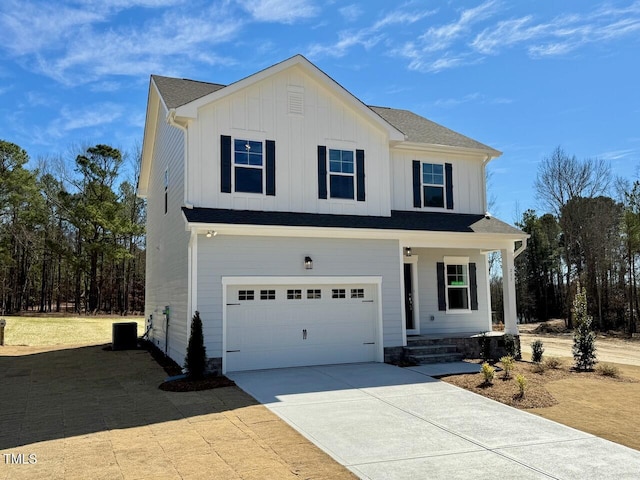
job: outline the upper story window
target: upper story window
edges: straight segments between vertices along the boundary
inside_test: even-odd
[[[327,146],[318,146],[318,198],[322,199],[326,198],[365,201],[365,150],[355,150],[329,149],[327,154]]]
[[[341,150],[329,149],[330,190],[329,194],[331,198],[354,199],[354,152],[347,150]]]
[[[238,138],[234,139],[226,135],[220,135],[220,184],[221,192],[226,193],[238,192],[245,193],[265,194],[269,196],[275,196],[276,190],[275,158],[276,152],[274,140],[258,141]]]
[[[412,164],[413,202],[413,206],[417,208],[427,207],[434,208],[445,208],[450,210],[454,208],[453,179],[453,167],[451,163],[434,163],[422,162],[418,160],[413,160]]]
[[[263,193],[263,146],[262,142],[239,139],[234,139],[234,164],[235,192],[258,193]]]
[[[444,184],[445,186],[444,173],[444,165],[440,164],[422,163],[422,179],[423,201],[423,205],[427,207],[438,207],[443,208],[445,205]]]

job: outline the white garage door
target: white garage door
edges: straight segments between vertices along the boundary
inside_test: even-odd
[[[232,371],[328,364],[374,361],[376,356],[377,328],[377,312],[376,285],[337,285],[231,285],[227,287],[227,318],[226,371]]]

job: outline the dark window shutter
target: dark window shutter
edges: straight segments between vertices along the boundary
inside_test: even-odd
[[[356,150],[356,165],[357,201],[365,201],[365,169],[364,164],[365,154],[364,150]]]
[[[327,199],[327,169],[326,150],[326,146],[318,146],[317,153],[318,151],[318,197],[321,199]]]
[[[477,282],[476,263],[469,263],[469,272],[470,300],[471,310],[478,310],[478,305]]]
[[[421,178],[421,168],[420,161],[415,160],[412,162],[413,182],[413,207],[422,207],[421,192],[421,187],[422,183]]]
[[[266,140],[266,157],[265,161],[266,167],[266,195],[275,196],[276,194],[276,176],[275,153],[275,141],[271,140]]]
[[[226,193],[231,193],[231,177],[232,173],[231,162],[231,137],[229,136],[221,135],[221,192]]]
[[[452,164],[448,163],[445,163],[446,190],[446,209],[454,209],[453,195],[453,191],[452,168]]]
[[[437,262],[437,278],[438,300],[438,308],[441,312],[446,310],[446,299],[445,276],[445,264],[442,262]]]

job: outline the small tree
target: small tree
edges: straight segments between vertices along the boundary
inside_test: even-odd
[[[532,361],[535,363],[541,363],[544,351],[543,342],[538,339],[531,343],[532,353]]]
[[[587,312],[587,302],[586,291],[578,282],[577,291],[573,303],[572,313],[573,312],[576,325],[574,332],[573,345],[572,351],[575,362],[576,369],[582,371],[591,370],[596,362],[596,357],[595,334],[592,329],[592,318]]]
[[[189,378],[196,379],[202,378],[204,376],[206,367],[206,348],[204,344],[202,324],[198,311],[196,311],[192,320],[190,336],[185,359],[185,367]]]

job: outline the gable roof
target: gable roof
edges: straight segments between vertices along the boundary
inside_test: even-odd
[[[226,87],[226,85],[206,82],[155,75],[151,75],[152,80],[156,85],[168,109],[176,108],[191,102],[197,99]]]
[[[290,212],[275,212],[205,208],[198,207],[192,208],[182,207],[188,223],[248,225],[305,227],[370,229],[383,230],[398,230],[420,232],[445,232],[487,234],[495,234],[518,238],[527,237],[526,233],[494,217],[476,214],[460,214],[435,212],[391,211],[391,216],[342,215]]]
[[[482,143],[456,132],[430,120],[407,110],[376,106],[367,106],[374,112],[382,118],[388,124],[405,135],[405,140],[409,142],[452,147],[458,147],[486,151],[493,156],[499,156],[500,152]],[[152,74],[152,79],[156,85],[161,96],[167,108],[171,109],[179,107],[221,90],[228,86],[221,84],[162,76]]]
[[[499,156],[501,152],[481,143],[407,110],[375,106],[370,106],[371,109],[400,131],[404,133],[408,142],[412,142],[419,143],[484,150],[491,152],[493,156]]]

